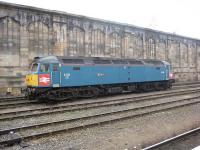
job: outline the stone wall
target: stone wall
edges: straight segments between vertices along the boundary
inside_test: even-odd
[[[95,19],[87,17],[69,14],[63,12],[59,12],[18,5],[0,2],[0,87],[17,87],[24,86],[24,75],[27,73],[29,64],[35,56],[59,55],[60,56],[84,56],[130,58],[154,58],[169,61],[173,66],[176,80],[181,81],[199,80],[200,61],[200,40],[189,38],[172,34],[134,26],[130,25]]]

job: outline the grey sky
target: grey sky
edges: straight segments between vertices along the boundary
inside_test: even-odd
[[[199,19],[200,11],[200,0],[101,0],[97,1],[93,0],[41,0],[3,0],[6,2],[14,3],[32,6],[54,10],[58,10],[70,13],[93,17],[108,20],[135,25],[148,28],[155,29],[162,31],[174,33],[186,36],[200,39],[200,23]]]

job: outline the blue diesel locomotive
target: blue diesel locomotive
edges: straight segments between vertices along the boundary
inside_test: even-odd
[[[100,58],[72,57],[50,56],[46,56],[48,57],[35,58],[31,66],[31,71],[26,77],[26,81],[27,87],[26,94],[28,98],[33,99],[37,98],[41,99],[43,98],[47,98],[51,100],[61,100],[68,99],[76,97],[91,97],[101,95],[120,93],[124,91],[135,91],[158,90],[162,90],[166,89],[171,88],[173,81],[174,83],[173,75],[170,64],[165,61],[146,59],[141,60],[135,59],[122,59]]]

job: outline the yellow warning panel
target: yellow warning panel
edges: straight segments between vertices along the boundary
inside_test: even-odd
[[[38,86],[38,75],[34,74],[28,74],[30,75],[26,75],[26,85],[29,86]]]

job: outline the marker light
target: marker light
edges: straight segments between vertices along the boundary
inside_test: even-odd
[[[174,75],[172,74],[174,73],[169,73],[169,78],[172,79]]]

